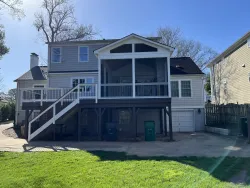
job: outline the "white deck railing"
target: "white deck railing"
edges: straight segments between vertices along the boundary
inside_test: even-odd
[[[61,97],[73,88],[24,88],[20,89],[21,95],[21,106],[25,102],[40,102],[42,106],[44,102],[53,102],[57,100]],[[159,83],[135,83],[135,98],[153,98],[168,97],[169,95],[168,88],[168,84],[163,82]],[[100,97],[105,99],[106,98],[112,99],[113,98],[133,98],[133,83],[110,83],[108,84],[101,84],[101,88]],[[79,87],[80,89],[71,93],[68,97],[68,100],[72,100],[76,99],[79,93],[79,99],[95,99],[97,102],[98,96],[98,84],[80,84]]]
[[[73,88],[22,88],[21,90],[20,88],[21,98],[21,104],[24,102],[40,102],[42,106],[43,101],[44,102],[53,102],[57,100],[72,89]],[[98,94],[97,89],[97,84],[79,84],[79,90],[72,92],[67,96],[67,100],[72,100],[76,99],[79,94],[79,99],[97,99]]]

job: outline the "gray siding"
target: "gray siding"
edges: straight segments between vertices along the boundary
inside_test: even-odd
[[[45,84],[45,85],[47,84],[47,80],[26,80],[24,81],[18,81],[17,83],[17,87],[18,93],[17,91],[16,106],[16,122],[19,126],[21,124],[24,119],[25,121],[25,112],[26,111],[22,110],[21,103],[21,94],[19,90],[19,89],[24,88],[33,88],[33,85],[36,84]]]
[[[69,73],[65,74],[49,74],[49,87],[56,88],[70,88],[72,87],[71,78],[76,77],[93,77],[94,79],[94,83],[97,83],[98,81],[98,73]]]
[[[172,97],[172,106],[175,107],[182,107],[189,106],[187,107],[194,106],[203,106],[205,105],[204,98],[204,88],[203,83],[202,76],[197,76],[181,75],[175,76],[177,75],[172,75],[171,78],[171,80],[191,80],[191,88],[192,96],[190,97],[186,97],[180,98],[182,97],[176,98],[178,97]]]
[[[89,45],[82,45],[62,46],[49,46],[49,71],[80,71],[93,70],[97,70],[98,68],[98,60],[94,54],[94,50],[98,49],[106,45],[104,44],[93,44]],[[78,46],[88,46],[89,48],[89,61],[87,62],[79,62],[78,59]],[[51,48],[54,47],[61,47],[62,51],[62,59],[61,57],[62,62],[60,63],[51,63]]]

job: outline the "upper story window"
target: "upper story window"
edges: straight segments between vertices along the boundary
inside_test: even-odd
[[[191,97],[191,81],[181,81],[181,96],[184,97]]]
[[[137,43],[139,44],[135,44],[135,52],[157,52],[157,48],[141,43]]]
[[[51,62],[54,63],[61,63],[61,48],[59,47],[52,47],[51,54]]]
[[[110,53],[132,53],[132,44],[124,44],[122,45],[117,47],[111,50],[110,49]]]
[[[79,57],[79,62],[88,62],[89,56],[89,48],[85,46],[80,46],[79,49],[79,55],[78,53]]]
[[[174,97],[179,97],[179,82],[177,81],[171,81],[171,96]]]

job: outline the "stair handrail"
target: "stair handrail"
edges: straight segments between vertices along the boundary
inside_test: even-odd
[[[73,101],[77,101],[78,104],[80,101],[80,86],[89,85],[95,85],[95,102],[97,103],[98,98],[97,93],[97,88],[98,90],[97,84],[79,84],[73,88],[58,99],[52,104],[37,116],[30,121],[28,125],[28,140],[30,140],[29,138],[31,134],[31,129],[32,123],[42,116],[44,114],[49,110],[52,108],[53,108],[53,116],[49,121],[53,120],[53,123],[55,123],[56,111],[56,106],[59,102],[63,102],[62,100],[77,89],[77,98],[72,100]]]
[[[71,93],[72,93],[76,88],[78,93],[77,95],[77,99],[74,100],[78,100],[79,103],[79,85],[78,85],[76,86],[69,91],[64,95],[61,97],[56,101],[52,104],[46,109],[41,113],[30,121],[28,127],[28,136],[30,135],[31,131],[31,124],[39,118],[49,110],[52,108],[53,108],[53,117],[50,119],[55,118],[56,112],[55,113],[55,108],[56,104],[57,104],[63,99]]]

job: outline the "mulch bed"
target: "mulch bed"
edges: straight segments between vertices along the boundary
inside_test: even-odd
[[[14,129],[12,126],[11,128],[5,129],[2,133],[6,136],[14,138],[20,138],[21,132],[21,130],[19,129]]]

